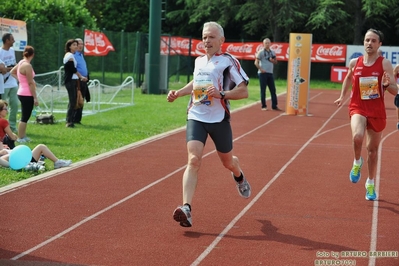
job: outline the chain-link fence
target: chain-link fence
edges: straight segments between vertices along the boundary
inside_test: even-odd
[[[118,32],[105,30],[101,30],[107,37],[114,47],[115,51],[111,51],[105,56],[86,56],[85,58],[89,69],[90,79],[95,79],[99,80],[101,84],[106,84],[112,86],[122,84],[125,79],[129,76],[133,77],[136,87],[142,87],[145,77],[145,56],[148,51],[148,34],[137,32],[136,33],[120,31]],[[38,23],[34,21],[27,21],[28,40],[28,44],[35,48],[35,57],[32,63],[36,73],[47,73],[56,71],[63,65],[62,61],[65,53],[65,43],[70,39],[80,38],[84,40],[84,25],[80,28],[65,26],[62,23],[58,24],[48,24]],[[168,78],[173,75],[178,77],[182,75],[190,75],[193,71],[193,63],[190,57],[184,56],[171,56],[168,62],[167,69],[160,70],[168,73]],[[22,52],[17,52],[17,59],[22,59]]]

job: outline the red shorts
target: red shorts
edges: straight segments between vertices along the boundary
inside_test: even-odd
[[[386,119],[380,118],[369,118],[368,116],[367,121],[367,129],[371,129],[376,132],[380,132],[384,130],[386,126]]]
[[[353,110],[351,111],[350,112],[350,117],[351,117],[356,114],[358,114],[366,117],[366,128],[369,129],[370,129],[378,133],[384,130],[386,126],[386,118],[373,118],[367,117],[363,114],[362,114],[357,111]]]

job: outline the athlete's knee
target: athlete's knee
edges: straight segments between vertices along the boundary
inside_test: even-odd
[[[200,156],[194,154],[190,154],[188,158],[188,164],[191,168],[195,168],[199,169],[201,165],[202,159]]]
[[[353,142],[356,143],[362,143],[364,138],[364,134],[356,133],[353,135]]]
[[[371,156],[373,157],[377,156],[378,152],[378,145],[368,145],[367,148],[368,153],[369,157]]]

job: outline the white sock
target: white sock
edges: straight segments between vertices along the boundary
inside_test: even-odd
[[[361,163],[361,158],[359,158],[359,160],[354,159],[354,164],[356,165],[360,165]]]
[[[369,185],[374,185],[374,179],[370,179],[368,177],[366,183]]]

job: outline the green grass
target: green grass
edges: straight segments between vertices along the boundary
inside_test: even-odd
[[[167,103],[165,94],[157,95],[142,94],[140,89],[135,89],[134,105],[84,117],[82,121],[83,125],[76,125],[75,129],[66,128],[63,120],[53,125],[42,125],[30,123],[27,129],[27,134],[33,140],[26,145],[33,149],[37,144],[44,143],[61,159],[70,159],[77,162],[114,149],[130,144],[149,137],[181,127],[185,125],[188,97],[178,99],[173,103]],[[31,172],[16,171],[6,168],[0,168],[0,187],[37,175]],[[251,78],[249,88],[249,98],[237,101],[231,101],[232,110],[259,101],[259,83],[257,78]],[[310,88],[325,89],[340,89],[341,85],[325,81],[311,81]],[[277,93],[286,92],[286,80],[276,80]],[[182,83],[170,83],[169,90],[178,89],[186,84]],[[46,171],[53,170],[53,163],[46,159]],[[66,114],[55,114],[56,119],[64,119]]]

